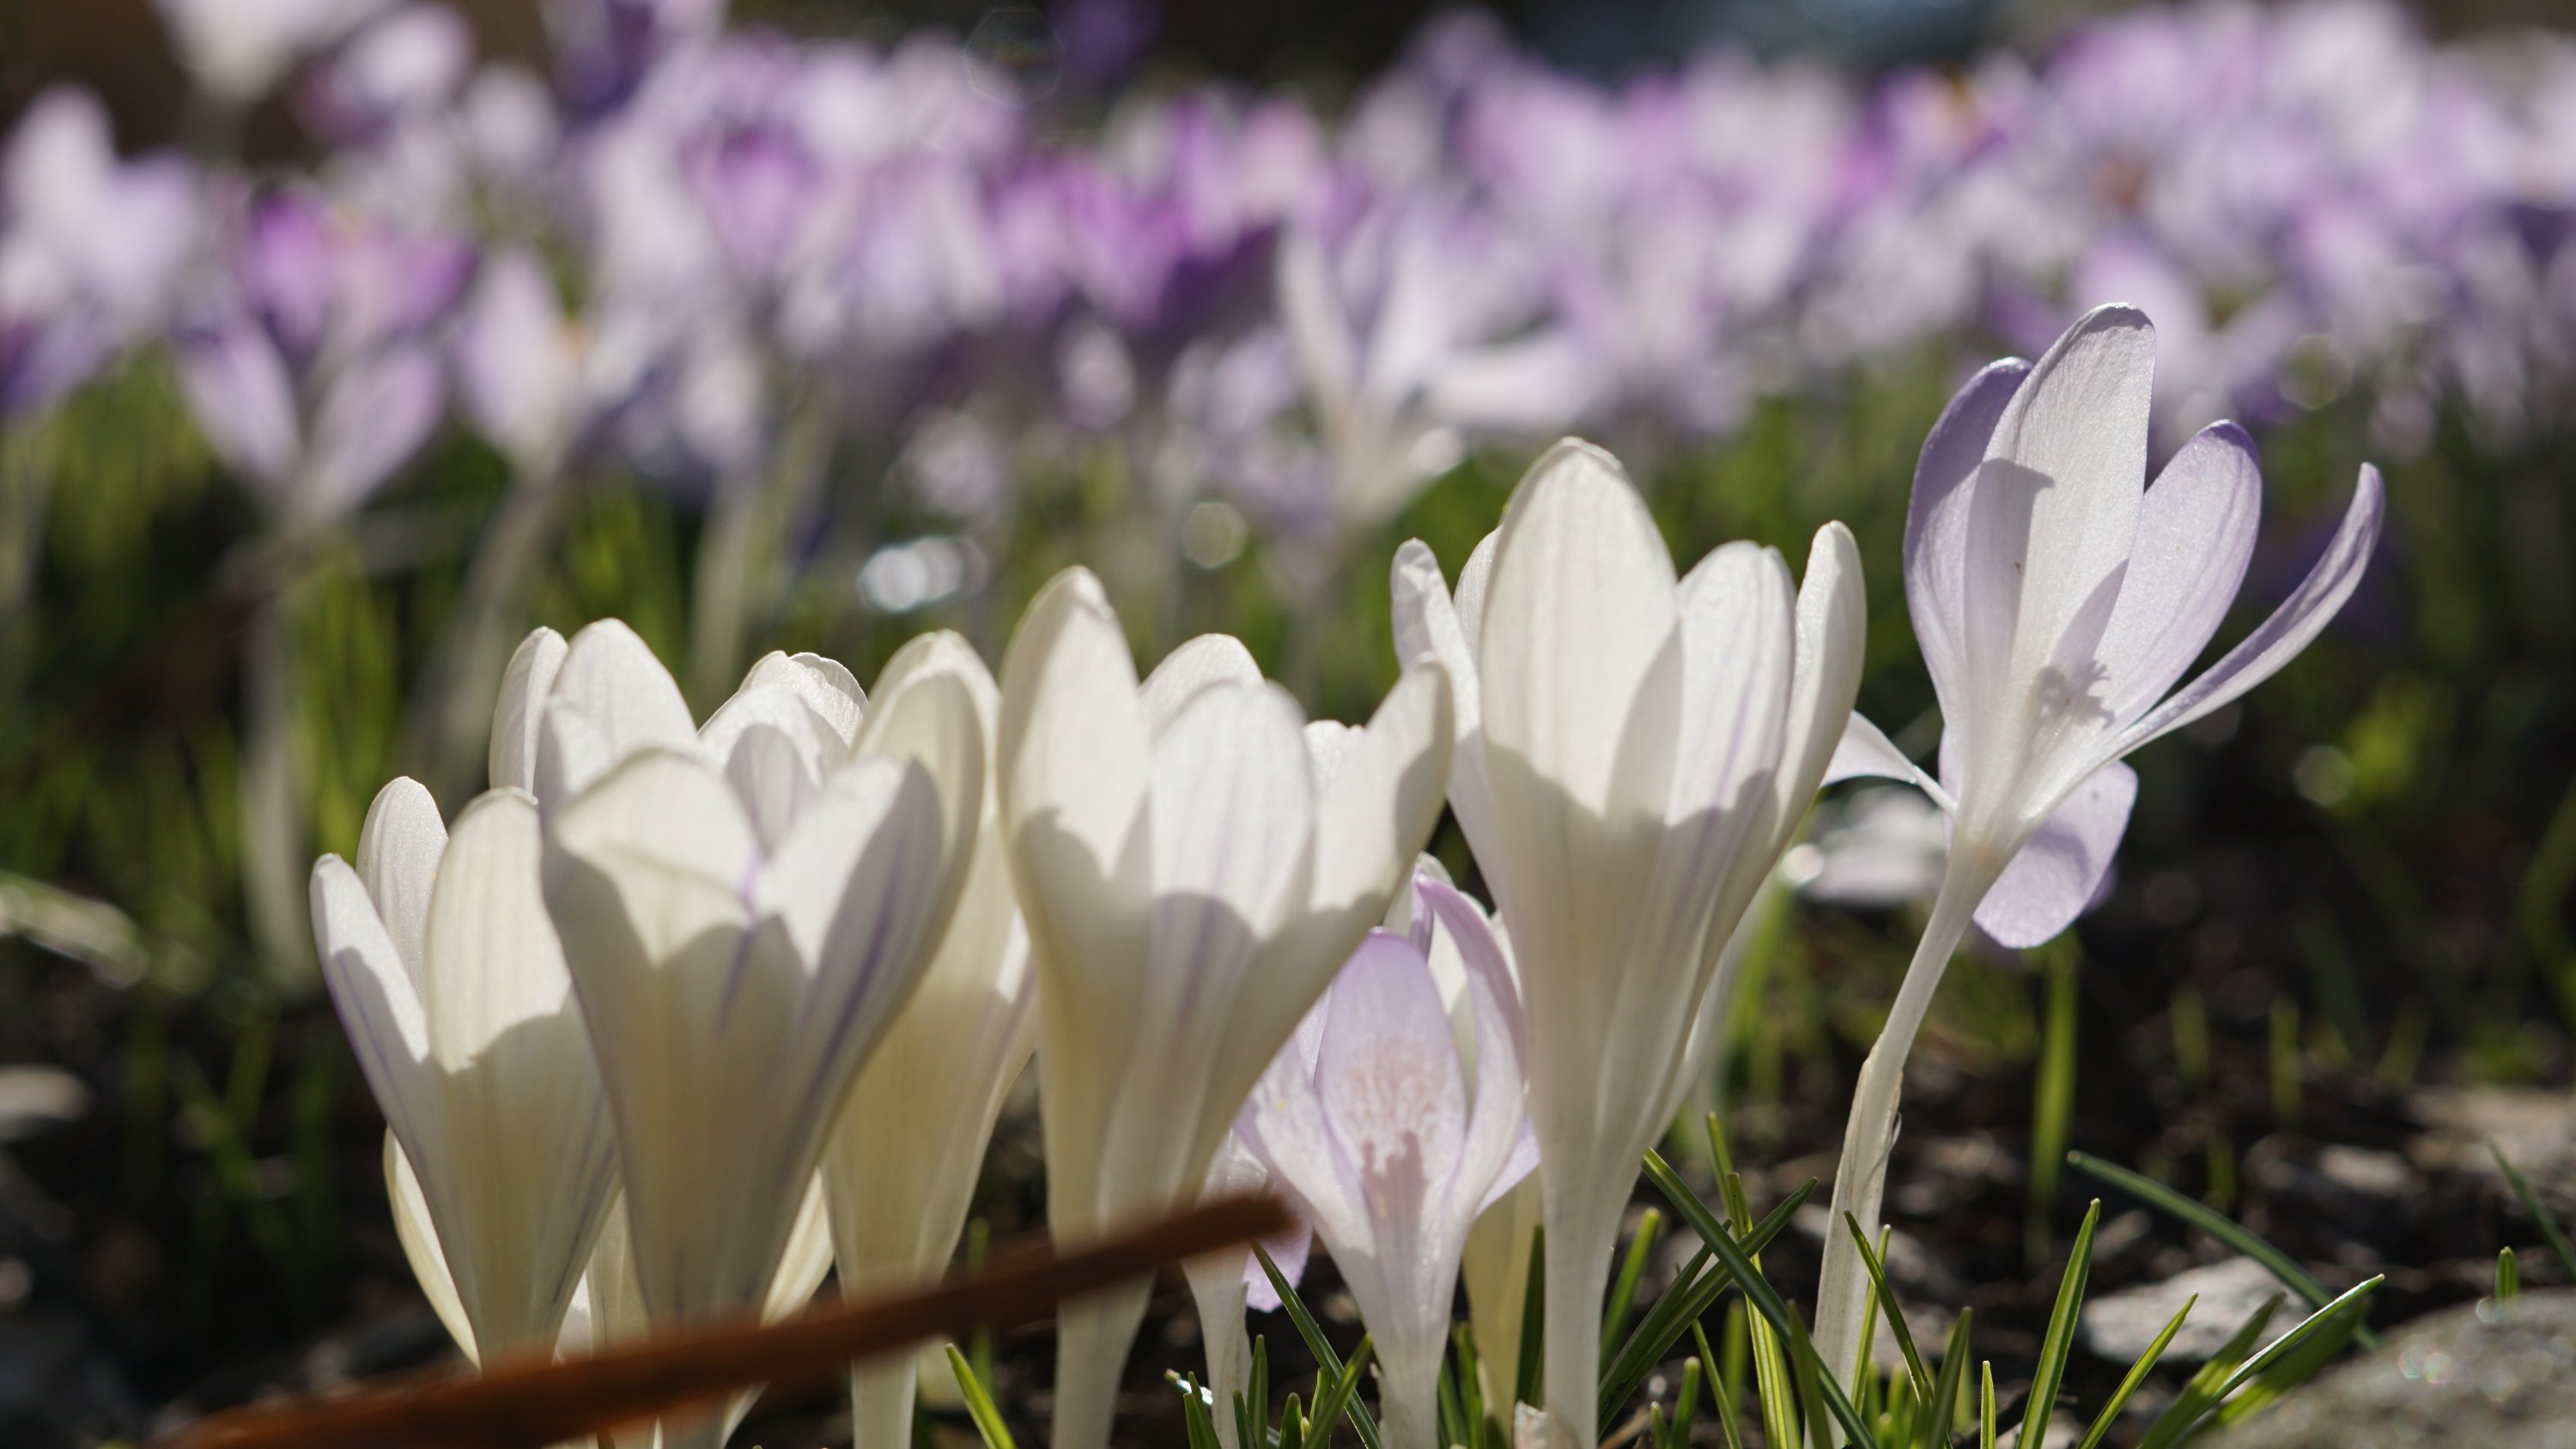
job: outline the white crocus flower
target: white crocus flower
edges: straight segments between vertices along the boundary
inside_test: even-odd
[[[1468,563],[1454,604],[1427,547],[1408,542],[1395,563],[1397,649],[1409,672],[1442,662],[1457,681],[1459,745],[1450,798],[1511,933],[1530,1025],[1527,1067],[1546,1221],[1545,1394],[1552,1434],[1564,1445],[1594,1444],[1601,1299],[1619,1220],[1643,1152],[1662,1130],[1701,1001],[1744,907],[1785,846],[1823,774],[1856,692],[1864,614],[1856,548],[1839,523],[1818,531],[1801,591],[1775,552],[1741,543],[1718,548],[1681,580],[1637,490],[1608,453],[1569,439],[1540,459],[1516,491],[1502,525]]]
[[[1003,1102],[1033,1050],[1036,1021],[1027,939],[1014,898],[991,789],[979,801],[979,827],[963,895],[920,983],[862,1069],[834,1128],[824,1161],[832,1234],[843,1295],[862,1298],[936,1283],[946,1270],[962,1232],[988,1140]],[[896,654],[880,678],[873,710],[899,712],[909,691],[955,683],[973,704],[977,741],[988,760],[999,695],[988,670],[961,637],[940,632],[915,639]],[[911,1356],[894,1354],[858,1366],[851,1382],[857,1443],[901,1444],[910,1434],[916,1378]]]
[[[983,739],[970,693],[954,678],[925,680],[860,723],[843,759],[833,710],[856,712],[855,698],[815,665],[775,655],[695,734],[667,674],[623,630],[592,626],[568,648],[548,690],[536,776],[549,801],[543,885],[587,1019],[619,1141],[638,1294],[656,1325],[726,1317],[753,1309],[770,1288],[831,1126],[856,1074],[928,964],[967,878],[983,788]]]
[[[1312,1012],[1322,1020],[1312,1055],[1291,1043],[1255,1086],[1236,1130],[1322,1239],[1357,1302],[1382,1366],[1381,1409],[1395,1449],[1438,1449],[1438,1380],[1465,1241],[1478,1214],[1537,1164],[1524,1106],[1520,1001],[1503,953],[1480,909],[1444,883],[1417,876],[1412,932],[1371,931]],[[1459,976],[1469,1037],[1461,1042],[1432,957],[1444,953]]]
[[[554,1340],[617,1188],[617,1156],[590,1044],[538,885],[541,833],[535,804],[522,792],[496,789],[466,807],[451,838],[425,788],[399,778],[378,794],[363,829],[356,866],[325,855],[311,876],[313,920],[325,978],[389,1129],[385,1159],[399,1229],[431,1250],[412,1254],[420,1279],[461,1348],[476,1361]]]
[[[1125,637],[1094,576],[1075,568],[1053,579],[1031,605],[1006,658],[999,749],[1002,819],[1039,980],[1040,1052],[1050,1223],[1060,1243],[1077,1244],[1175,1207],[1197,1192],[1244,1095],[1358,940],[1379,919],[1436,819],[1450,755],[1450,693],[1445,676],[1424,670],[1397,685],[1365,730],[1306,724],[1294,699],[1262,678],[1238,642],[1213,636],[1182,648],[1139,688]],[[1061,1449],[1099,1449],[1108,1439],[1116,1378],[1147,1301],[1143,1280],[1068,1306],[1060,1319],[1054,1443]]]
[[[1926,441],[1916,474],[1904,546],[1908,605],[1946,722],[1937,783],[1907,762],[1875,727],[1855,715],[1833,773],[1893,775],[1920,783],[1950,814],[1951,849],[1926,931],[1883,1032],[1863,1068],[1836,1177],[1832,1216],[1876,1223],[1904,1062],[1942,972],[1971,919],[2005,945],[2035,945],[2062,930],[2083,908],[2107,870],[2138,785],[2123,756],[2229,703],[2287,664],[2324,628],[2356,587],[2381,530],[2385,499],[2377,471],[2365,464],[2342,524],[2305,580],[2253,634],[2190,683],[2173,688],[2203,651],[2234,599],[2253,551],[2262,481],[2250,439],[2231,423],[2202,431],[2145,487],[2155,338],[2145,315],[2113,305],[2080,318],[2035,365],[2010,360],[1987,368],[1954,398]],[[1866,1280],[1844,1234],[1828,1235],[1815,1341],[1838,1370],[1854,1361],[1866,1307]]]

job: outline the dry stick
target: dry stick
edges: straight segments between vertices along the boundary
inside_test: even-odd
[[[508,1358],[474,1379],[418,1378],[320,1403],[248,1409],[215,1416],[157,1441],[155,1449],[443,1449],[470,1444],[482,1449],[536,1449],[754,1385],[821,1385],[839,1376],[851,1361],[983,1325],[1006,1329],[1037,1320],[1060,1301],[1146,1274],[1164,1265],[1282,1231],[1290,1219],[1277,1199],[1258,1197],[1217,1201],[1060,1257],[1045,1245],[1016,1250],[982,1272],[945,1287],[815,1312],[772,1325],[730,1325],[686,1331],[585,1359],[556,1363],[543,1348]]]

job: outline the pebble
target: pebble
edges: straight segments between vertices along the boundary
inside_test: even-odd
[[[2576,1449],[2576,1289],[2524,1293],[2510,1306],[2488,1300],[2421,1318],[2393,1333],[2379,1350],[2334,1368],[2281,1403],[2208,1442],[2208,1449],[2412,1449],[2432,1445],[2474,1446],[2478,1449]]]
[[[2158,1283],[2142,1285],[2088,1300],[2078,1323],[2083,1347],[2101,1359],[2123,1366],[2135,1363],[2184,1303],[2198,1296],[2191,1313],[2164,1352],[2169,1362],[2203,1362],[2213,1355],[2268,1298],[2285,1291],[2277,1279],[2257,1262],[2240,1256],[2192,1269]],[[2294,1315],[2283,1320],[2283,1327],[2298,1320]]]

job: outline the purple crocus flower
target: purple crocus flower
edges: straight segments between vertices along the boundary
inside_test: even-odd
[[[106,113],[88,92],[58,87],[40,96],[25,112],[0,157],[0,418],[43,410],[88,378],[162,312],[177,273],[196,242],[197,175],[183,163],[166,157],[121,164],[115,153]]]

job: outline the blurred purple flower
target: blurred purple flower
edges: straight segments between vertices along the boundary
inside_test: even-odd
[[[42,94],[24,113],[0,157],[0,418],[42,410],[85,380],[162,315],[178,272],[197,242],[198,177],[186,164],[166,157],[119,163],[105,111],[87,92],[58,87]]]

